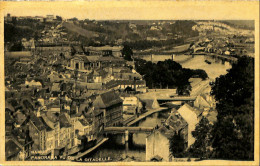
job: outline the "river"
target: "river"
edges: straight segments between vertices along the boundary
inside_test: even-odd
[[[197,69],[201,69],[205,70],[208,75],[210,79],[216,79],[214,78],[221,76],[219,75],[224,75],[227,73],[227,69],[231,69],[231,65],[227,62],[226,61],[223,65],[222,62],[222,61],[218,59],[214,59],[211,57],[203,55],[194,55],[194,57],[190,56],[192,55],[187,55],[181,54],[183,55],[176,55],[172,57],[172,55],[142,55],[141,58],[147,61],[151,61],[152,60],[154,62],[162,61],[173,58],[173,60],[181,64],[183,68]],[[210,64],[206,63],[205,60],[207,60],[212,63]]]
[[[209,78],[215,80],[215,78],[221,76],[219,75],[224,75],[228,72],[226,71],[231,68],[231,64],[228,62],[224,62],[224,64],[223,65],[222,60],[212,58],[212,57],[201,55],[195,55],[194,58],[189,59],[189,60],[182,63],[179,64],[181,64],[183,68],[198,69],[200,69],[205,70],[208,75]],[[205,60],[209,61],[211,64],[206,63]],[[185,56],[189,56],[187,55],[182,55]]]
[[[110,157],[114,161],[145,161],[145,146],[146,138],[147,134],[143,133],[139,133],[137,134],[133,134],[132,138],[127,145],[124,144],[124,135],[122,134],[110,135],[108,141],[90,154],[85,157],[96,158],[101,158]],[[216,60],[212,58],[201,55],[197,55],[192,58],[188,55],[178,55],[178,57],[175,57],[177,62],[179,62],[184,68],[197,69],[201,69],[205,70],[208,75],[210,79],[214,79],[219,76],[227,73],[227,70],[231,68],[231,66],[228,62],[223,64],[221,60]],[[166,110],[164,111],[155,113],[140,121],[135,125],[142,127],[155,127],[156,125],[160,126],[163,120],[167,119],[170,110]],[[159,60],[169,59],[167,55],[163,57],[156,57],[161,59]],[[210,64],[205,62],[205,60],[212,63]]]
[[[147,134],[143,133],[132,134],[132,139],[129,139],[129,141],[128,146],[124,144],[124,134],[109,135],[109,140],[104,144],[87,156],[85,157],[96,158],[102,158],[109,157],[114,161],[122,161],[122,160],[127,158],[136,161],[145,161],[145,150],[146,138]],[[162,124],[162,120],[164,120],[168,117],[170,110],[165,110],[161,112],[157,112],[149,116],[135,124],[135,126],[148,127],[154,127],[159,126]]]

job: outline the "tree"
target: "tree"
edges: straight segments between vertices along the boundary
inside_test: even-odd
[[[130,61],[132,61],[132,57],[133,53],[132,49],[127,45],[124,45],[124,47],[122,51],[122,54],[125,60]]]
[[[194,76],[199,77],[203,79],[206,79],[207,75],[205,71],[203,70],[193,70],[184,68],[178,63],[174,61],[170,60],[160,61],[156,64],[151,62],[151,61],[140,60],[136,60],[135,63],[136,68],[137,72],[144,76],[145,82],[146,80],[146,85],[150,88],[177,88],[178,94],[181,95],[189,95],[191,90],[191,87],[188,79]],[[200,74],[200,73],[204,73],[205,74]]]
[[[72,18],[71,19],[71,20],[76,21],[78,21],[78,18],[74,17]]]
[[[36,42],[39,38],[40,40],[40,37],[38,33],[36,31],[34,34],[34,39]]]
[[[124,92],[131,92],[136,91],[131,87],[127,86],[124,90]]]
[[[208,78],[208,77],[207,73],[203,70],[199,69],[197,69],[193,71],[193,75],[199,77],[200,79],[201,77],[203,81],[204,80]]]
[[[190,95],[190,92],[192,88],[190,84],[188,82],[187,84],[183,84],[178,86],[177,89],[177,94],[180,95]]]
[[[192,132],[193,137],[197,140],[191,146],[188,151],[190,156],[192,157],[209,158],[211,153],[210,149],[211,147],[211,140],[210,142],[211,136],[212,126],[209,122],[207,118],[203,117],[200,121],[198,125],[196,126],[195,131]]]
[[[212,145],[214,149],[214,158],[228,159],[241,160],[254,160],[254,58],[244,56],[239,59],[237,63],[232,65],[232,67],[227,74],[216,79],[216,82],[212,86],[212,95],[214,95],[217,102],[216,108],[218,112],[217,122],[214,126],[212,134],[213,135],[212,139],[213,143]]]
[[[62,17],[60,16],[56,16],[56,18],[58,21],[62,21]]]
[[[179,134],[175,133],[170,139],[170,151],[173,156],[178,158],[183,157],[185,149],[185,142],[183,138],[180,134],[179,132]]]
[[[61,65],[63,64],[58,63],[56,63],[52,65],[52,68],[56,71],[60,73],[60,72],[64,72],[65,70],[63,66]]]
[[[10,51],[21,51],[25,48],[24,47],[21,43],[22,42],[17,42],[19,43],[14,43],[14,44],[10,49]]]

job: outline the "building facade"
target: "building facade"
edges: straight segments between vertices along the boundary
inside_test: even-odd
[[[99,95],[97,97],[93,103],[93,106],[98,109],[102,110],[104,114],[104,125],[105,127],[112,126],[117,126],[121,125],[123,120],[122,101],[118,94],[117,94],[113,91],[108,91],[110,92],[106,92]]]

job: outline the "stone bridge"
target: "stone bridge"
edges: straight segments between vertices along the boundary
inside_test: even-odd
[[[105,128],[104,129],[104,133],[111,134],[126,133],[126,132],[131,133],[149,133],[153,131],[155,129],[152,127],[107,127]]]

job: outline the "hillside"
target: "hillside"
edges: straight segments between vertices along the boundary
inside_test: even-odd
[[[62,25],[63,26],[69,31],[72,32],[77,33],[77,34],[87,38],[92,38],[98,36],[99,33],[87,30],[80,27],[71,23],[65,22],[63,22]]]
[[[254,30],[254,21],[252,20],[224,20],[226,21],[222,21],[222,22],[234,27],[237,28],[252,30]]]

